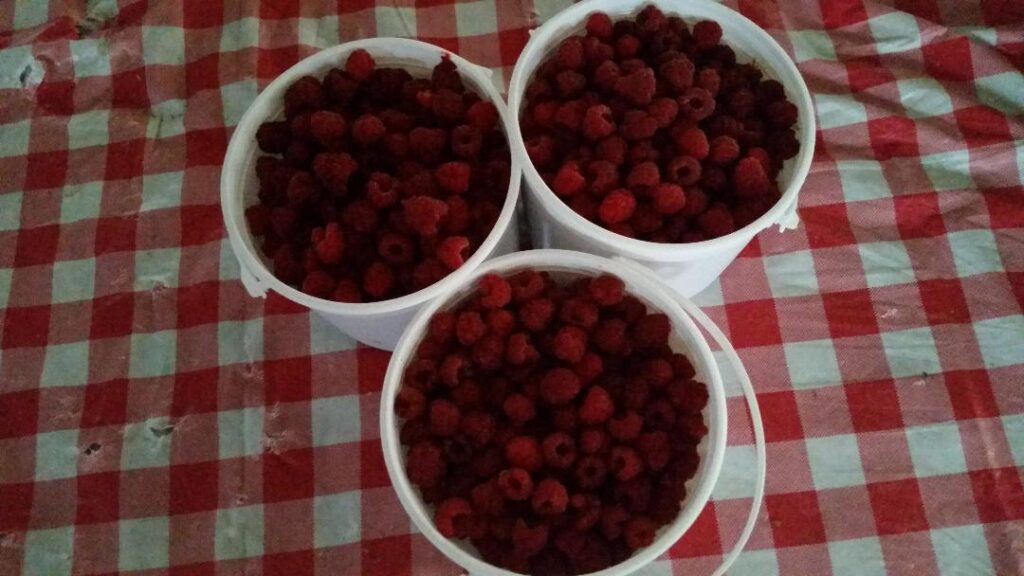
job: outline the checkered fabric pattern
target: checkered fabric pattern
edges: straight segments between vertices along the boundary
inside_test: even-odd
[[[230,132],[261,87],[301,57],[343,41],[376,35],[411,36],[438,44],[508,77],[529,30],[565,5],[561,0],[474,1],[420,0],[314,2],[217,0],[6,0],[0,11],[0,574],[307,574],[424,575],[460,573],[414,530],[389,485],[378,440],[379,389],[388,355],[358,346],[309,313],[273,296],[260,301],[246,296],[220,221],[218,177]],[[732,5],[768,30],[794,56],[814,95],[819,122],[816,158],[800,199],[801,229],[761,234],[699,301],[732,337],[758,388],[768,441],[767,497],[755,533],[731,574],[1021,574],[1024,445],[1024,5],[1014,0],[819,0],[739,0]],[[732,393],[730,445],[715,496],[688,534],[645,574],[708,574],[735,540],[750,503],[753,450],[741,397]]]

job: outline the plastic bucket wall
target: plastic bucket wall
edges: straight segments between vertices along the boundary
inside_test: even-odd
[[[248,229],[244,215],[245,208],[257,202],[258,183],[254,168],[259,152],[254,136],[261,123],[281,117],[283,113],[283,94],[293,82],[305,75],[323,77],[330,68],[342,66],[351,52],[362,47],[373,55],[379,66],[407,68],[415,76],[425,76],[448,53],[469,86],[497,106],[506,133],[511,141],[511,118],[500,94],[492,83],[490,70],[471,63],[437,46],[412,40],[393,38],[375,38],[346,43],[319,52],[297,63],[268,85],[244,114],[231,139],[224,162],[221,181],[222,208],[231,246],[241,266],[241,278],[249,294],[255,297],[263,297],[269,289],[318,313],[333,325],[359,341],[383,349],[392,349],[409,321],[424,304],[460,285],[486,258],[512,252],[519,249],[518,227],[516,221],[522,161],[519,151],[511,145],[511,171],[507,197],[494,228],[474,254],[459,268],[440,281],[424,289],[402,297],[379,302],[357,304],[333,302],[305,294],[274,277]]]
[[[472,548],[443,537],[433,525],[432,515],[407,477],[404,464],[405,454],[399,440],[399,420],[394,413],[394,402],[407,366],[423,337],[430,318],[438,311],[453,307],[476,288],[476,281],[486,273],[511,274],[523,269],[547,270],[557,279],[608,273],[619,277],[625,282],[627,291],[670,317],[674,331],[670,343],[675,350],[686,353],[693,362],[698,380],[706,382],[710,400],[702,413],[710,431],[697,448],[701,459],[696,475],[687,484],[688,494],[676,519],[661,529],[652,545],[637,552],[625,562],[593,574],[603,576],[624,576],[651,562],[671,547],[691,525],[706,504],[720,472],[726,443],[727,419],[725,395],[720,372],[707,342],[690,317],[680,306],[676,295],[659,281],[628,264],[588,254],[559,250],[532,250],[496,258],[484,264],[443,299],[436,299],[424,307],[409,325],[391,357],[382,392],[380,420],[384,458],[391,481],[404,508],[427,539],[445,555],[475,576],[507,576],[516,574],[481,561]]]
[[[774,224],[790,229],[797,225],[796,210],[797,196],[810,168],[815,140],[815,122],[810,94],[798,70],[783,49],[761,28],[735,11],[716,3],[704,0],[590,0],[575,5],[556,15],[535,31],[518,60],[509,87],[509,111],[513,118],[512,144],[524,158],[524,184],[527,190],[527,206],[535,246],[577,250],[607,256],[623,256],[647,266],[681,294],[690,296],[702,290],[715,279],[757,233]],[[756,61],[766,75],[783,83],[788,98],[800,109],[796,132],[801,148],[797,156],[787,162],[780,176],[781,200],[757,221],[727,236],[690,244],[667,244],[647,242],[617,235],[579,216],[552,192],[528,158],[518,121],[526,89],[535,70],[552,54],[564,38],[583,32],[587,16],[593,12],[606,12],[616,19],[633,16],[644,6],[654,3],[668,14],[680,16],[691,23],[706,19],[717,21],[723,29],[723,42],[732,47],[741,62]]]

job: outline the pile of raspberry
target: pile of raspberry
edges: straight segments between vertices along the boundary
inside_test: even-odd
[[[585,574],[617,564],[653,541],[659,528],[676,519],[699,461],[697,445],[707,432],[701,412],[709,399],[705,385],[694,380],[695,371],[685,355],[674,353],[667,343],[673,327],[665,314],[650,311],[639,299],[625,293],[621,279],[607,275],[558,285],[545,273],[530,270],[505,278],[493,274],[482,277],[477,290],[456,308],[435,315],[407,370],[395,403],[395,412],[403,421],[399,440],[407,447],[406,472],[426,502],[434,506],[434,524],[445,537],[470,540],[486,562],[528,575]]]
[[[331,69],[322,80],[305,75],[288,88],[284,97],[285,119],[262,123],[255,138],[265,154],[257,159],[256,171],[259,181],[259,202],[245,211],[251,233],[262,238],[261,250],[271,260],[274,276],[310,295],[342,302],[368,302],[398,297],[429,286],[463,264],[490,232],[505,202],[511,170],[507,139],[500,127],[496,106],[465,87],[454,63],[444,57],[428,78],[416,78],[404,69],[378,67],[366,50],[355,50],[343,67]]]
[[[666,15],[650,4],[633,20],[612,21],[606,13],[593,13],[586,22],[586,35],[567,38],[538,70],[528,87],[520,121],[528,155],[551,189],[577,213],[615,233],[648,241],[676,243],[693,242],[723,236],[756,220],[780,199],[777,178],[785,160],[795,156],[800,146],[793,130],[799,110],[787,100],[781,83],[765,78],[754,64],[738,64],[733,49],[720,43],[723,31],[715,21],[698,21],[691,29],[683,19]]]

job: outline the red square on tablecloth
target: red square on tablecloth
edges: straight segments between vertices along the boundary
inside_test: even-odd
[[[313,450],[308,448],[283,451],[277,454],[270,450],[263,454],[263,502],[271,503],[310,497],[314,496],[313,459]]]
[[[218,404],[218,382],[220,375],[220,369],[216,367],[209,369],[180,373],[175,376],[171,415],[175,417],[184,415],[211,412],[216,411]]]
[[[894,380],[883,380],[872,382],[849,383],[844,386],[853,426],[857,432],[861,432],[896,429],[903,427],[903,421]]]
[[[862,92],[879,85],[895,81],[895,75],[882,63],[880,58],[876,56],[866,56],[864,57],[846,59],[845,63],[851,92]],[[831,2],[831,0],[824,0],[822,4]]]
[[[813,544],[826,541],[826,534],[816,493],[812,491],[790,493],[770,494],[765,497],[765,505],[771,522],[774,545],[781,547]]]
[[[273,554],[267,555],[263,557],[262,576],[295,576],[301,574],[313,574],[315,559],[313,550],[303,550],[301,551]]]
[[[2,348],[7,349],[22,347],[38,347],[46,345],[50,319],[51,310],[50,306],[33,306],[29,307],[10,308],[5,311],[4,320]]]
[[[874,151],[876,159],[882,161],[897,157],[919,156],[919,147],[916,126],[914,120],[900,116],[889,116],[869,120],[868,125],[871,146]]]
[[[917,282],[921,296],[921,300],[927,316],[929,324],[934,325],[950,323],[970,323],[970,312],[963,289],[962,283],[957,279],[930,279]]]
[[[223,127],[200,130],[192,130],[186,133],[186,155],[188,167],[199,166],[220,166],[223,162],[227,146],[227,134]]]
[[[120,471],[93,474],[84,474],[77,476],[78,502],[75,524],[87,524],[116,521],[120,517],[119,510],[119,495]]]
[[[947,233],[947,231],[939,204],[938,194],[929,192],[920,194],[898,195],[893,197],[893,203],[896,215],[896,224],[903,239],[941,236]]]
[[[1010,228],[1016,228],[1024,226],[1024,187],[1009,187],[1007,188],[993,188],[980,191],[986,203],[990,221],[991,228],[995,229]]]
[[[182,6],[183,20],[184,28],[202,28],[206,27],[219,26],[224,24],[224,12],[225,8],[222,0],[185,0]]]
[[[965,36],[961,36],[950,40],[939,42],[933,42],[922,46],[922,53],[926,69],[929,75],[939,79],[958,81],[971,81],[974,77],[974,72],[971,57],[970,39]]]
[[[758,395],[758,403],[763,416],[765,436],[766,442],[774,442],[799,439],[803,438],[803,431],[798,407],[795,396],[795,392],[788,390]]]
[[[202,244],[220,239],[224,234],[222,213],[219,205],[193,205],[181,207],[182,238],[182,246],[188,246]]]
[[[128,389],[128,380],[120,379],[101,383],[91,384],[86,387],[85,395],[80,427],[85,428],[119,425],[125,423],[127,407]]]
[[[1022,484],[1020,470],[1012,467],[973,471],[969,472],[974,495],[974,500],[981,521],[986,523],[1010,521],[1018,521],[1024,518],[1024,488]]]
[[[106,180],[117,180],[133,178],[141,176],[146,144],[146,139],[136,139],[120,142],[112,142],[107,145],[107,156],[105,176]]]
[[[391,356],[390,352],[368,347],[360,346],[357,350],[358,383],[360,392],[379,392],[382,387],[385,373]]]
[[[27,156],[25,172],[24,190],[28,191],[51,188],[60,188],[64,183],[66,178],[68,163],[68,153],[65,149],[55,151],[31,153]]]
[[[97,220],[95,239],[95,252],[97,256],[108,253],[135,250],[135,246],[137,223],[137,216],[132,215],[101,218]]]
[[[111,99],[112,108],[148,108],[150,104],[147,87],[145,68],[141,67],[135,69],[111,75],[110,80],[112,92]]]
[[[730,337],[733,345],[737,348],[777,345],[782,342],[774,301],[769,299],[751,301],[726,304],[725,308],[728,320]]]
[[[213,323],[218,320],[219,302],[219,289],[220,283],[216,281],[209,281],[188,286],[184,286],[178,289],[177,305],[178,319],[177,325],[179,329],[189,328],[203,324]]]
[[[876,526],[880,535],[896,534],[929,529],[924,513],[920,490],[916,479],[910,479],[874,483],[867,486],[869,495],[874,513]]]
[[[362,575],[367,576],[391,576],[410,573],[411,567],[411,552],[410,539],[407,535],[368,540],[362,543]]]
[[[979,105],[955,110],[954,115],[960,131],[970,148],[976,148],[988,145],[1009,143],[1013,139],[1006,116],[993,108]]]
[[[60,227],[56,225],[46,225],[38,227],[22,229],[17,233],[17,245],[14,262],[14,267],[23,267],[48,264],[55,262],[60,233]]]
[[[381,487],[390,485],[390,481],[384,461],[381,444],[377,439],[360,442],[360,485],[363,489]]]
[[[97,297],[93,301],[90,338],[95,339],[125,336],[132,332],[134,300],[133,293],[122,293],[108,296]]]
[[[999,409],[994,395],[990,378],[987,371],[980,369],[976,370],[951,371],[943,374],[947,390],[955,417],[959,420],[975,418],[993,418],[999,416]]]
[[[714,502],[709,502],[704,508],[690,527],[678,541],[669,549],[668,554],[670,558],[690,558],[722,554],[722,546]]]
[[[169,514],[181,514],[206,511],[216,509],[218,505],[218,463],[214,461],[194,464],[175,465],[170,467],[169,472],[170,479],[169,488]]]
[[[831,333],[833,338],[871,334],[876,334],[878,330],[878,322],[873,312],[873,305],[869,290],[864,289],[842,292],[822,294],[822,300]]]
[[[291,402],[308,400],[311,396],[311,359],[307,356],[296,358],[277,360],[268,360],[263,363],[265,402],[270,405],[280,402]]]
[[[856,239],[849,222],[846,204],[837,203],[824,205],[803,207],[800,208],[800,216],[805,227],[809,245],[813,248],[821,248],[851,245],[856,243]]]
[[[22,532],[27,530],[33,505],[33,483],[20,483],[18,484],[0,484],[0,531],[7,532]]]
[[[819,5],[822,15],[823,22],[826,28],[836,28],[865,21],[869,17],[862,0],[820,0]]]

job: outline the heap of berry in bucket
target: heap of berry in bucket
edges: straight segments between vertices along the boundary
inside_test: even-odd
[[[669,17],[650,4],[633,20],[612,21],[606,13],[593,13],[586,22],[586,34],[565,39],[535,74],[527,88],[520,122],[529,157],[550,188],[580,215],[616,233],[654,242],[693,242],[723,236],[756,220],[780,199],[777,177],[785,160],[795,156],[800,146],[793,130],[799,110],[787,100],[781,83],[765,79],[755,64],[738,64],[733,49],[720,43],[723,31],[715,21],[699,21],[691,29],[680,17]]]
[[[507,279],[493,274],[483,277],[476,291],[453,309],[435,314],[406,372],[394,408],[403,422],[399,440],[407,447],[406,472],[426,502],[434,506],[434,524],[444,537],[470,540],[485,561],[518,572],[538,575],[594,572],[621,562],[638,549],[651,545],[659,528],[675,520],[699,462],[697,445],[708,432],[701,413],[709,398],[705,385],[694,380],[695,372],[687,357],[670,349],[671,320],[624,292],[623,282],[613,275],[579,279],[561,286],[545,273],[525,270]]]
[[[256,134],[260,149],[267,154],[258,158],[259,202],[245,211],[251,232],[262,239],[262,252],[273,261],[274,276],[310,295],[343,302],[377,301],[401,296],[429,286],[460,266],[478,247],[491,230],[505,201],[510,177],[510,154],[496,107],[465,87],[454,63],[444,57],[428,78],[415,78],[404,69],[378,67],[366,50],[355,50],[342,68],[331,69],[322,80],[309,76],[297,80],[284,95],[285,119],[263,123]]]

